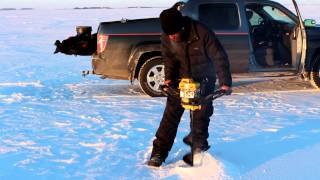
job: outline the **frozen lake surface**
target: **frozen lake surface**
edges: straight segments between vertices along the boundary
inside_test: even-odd
[[[246,92],[239,88],[239,92],[215,101],[215,114],[211,119],[209,141],[212,147],[205,156],[205,164],[194,168],[186,167],[181,160],[183,155],[190,150],[182,143],[182,139],[189,131],[189,117],[187,111],[183,116],[175,144],[164,166],[160,168],[149,168],[145,164],[150,155],[151,145],[164,108],[165,98],[151,98],[144,95],[135,87],[129,86],[127,81],[103,80],[93,76],[81,77],[81,70],[91,70],[90,57],[79,57],[60,55],[53,55],[54,48],[53,44],[56,39],[64,39],[75,34],[75,25],[92,25],[95,31],[100,21],[118,20],[124,17],[131,19],[158,16],[162,9],[125,9],[99,10],[64,10],[0,11],[0,64],[1,68],[0,77],[0,179],[175,179],[319,179],[320,175],[320,118],[320,92],[312,89],[284,91]],[[308,17],[320,20],[319,8],[304,6],[302,10]]]

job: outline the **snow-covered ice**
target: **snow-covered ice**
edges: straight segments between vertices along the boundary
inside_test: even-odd
[[[165,164],[160,168],[149,168],[145,164],[150,155],[153,139],[164,108],[165,98],[151,98],[144,95],[134,86],[130,86],[127,81],[103,80],[93,76],[81,77],[81,71],[91,69],[90,57],[79,57],[51,54],[54,50],[53,42],[57,39],[62,39],[75,34],[75,25],[92,25],[95,31],[100,21],[118,20],[125,17],[130,19],[157,16],[162,9],[131,9],[129,14],[126,9],[100,10],[64,10],[0,11],[0,63],[1,67],[0,78],[0,179],[319,179],[320,175],[320,118],[320,92],[313,90],[278,92],[260,92],[236,93],[231,96],[221,98],[214,102],[215,114],[211,120],[209,141],[212,147],[205,155],[203,166],[192,168],[188,167],[181,161],[182,157],[190,149],[182,143],[182,139],[188,132],[189,123],[188,112],[184,114],[175,143]],[[309,12],[309,16],[319,19],[320,14]]]

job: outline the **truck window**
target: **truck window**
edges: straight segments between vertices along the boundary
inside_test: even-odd
[[[291,19],[284,13],[278,9],[270,6],[264,6],[263,8],[265,12],[271,16],[274,20],[279,21],[285,22],[290,24],[294,24],[294,21]]]
[[[239,20],[238,9],[236,5],[235,4],[227,3],[217,3],[215,4],[201,4],[199,7],[199,20],[206,24],[215,30],[235,30],[239,28]]]

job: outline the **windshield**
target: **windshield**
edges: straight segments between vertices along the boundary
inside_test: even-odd
[[[292,24],[294,24],[294,21],[290,18],[284,13],[278,9],[270,6],[264,6],[263,9],[270,17],[274,20],[285,22]]]

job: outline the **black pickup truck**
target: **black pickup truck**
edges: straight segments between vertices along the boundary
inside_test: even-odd
[[[310,19],[302,20],[296,1],[292,0],[296,13],[292,12],[282,5],[276,2],[267,0],[189,0],[184,2],[179,2],[174,5],[185,15],[202,22],[212,29],[216,34],[226,50],[231,64],[231,73],[252,73],[267,72],[278,73],[289,72],[310,81],[316,88],[320,88],[320,26],[315,24],[315,20]],[[164,68],[161,55],[160,41],[161,31],[160,23],[158,18],[130,20],[123,19],[119,21],[101,23],[96,34],[92,34],[83,27],[85,33],[79,33],[68,47],[69,39],[56,42],[57,52],[79,55],[92,55],[93,74],[100,75],[104,78],[138,80],[143,91],[150,96],[161,96],[159,85],[163,84],[164,74]],[[81,34],[85,34],[84,39]]]

